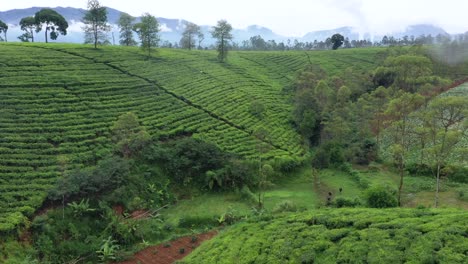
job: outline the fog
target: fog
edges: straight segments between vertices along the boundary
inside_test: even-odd
[[[214,25],[218,19],[226,19],[236,28],[243,28],[254,24],[267,27],[279,34],[289,36],[301,36],[310,31],[335,28],[343,26],[354,26],[361,33],[365,32],[381,35],[404,30],[407,25],[429,23],[443,28],[451,34],[468,32],[468,24],[465,19],[468,8],[468,0],[413,0],[409,1],[405,0],[291,0],[287,1],[247,0],[228,1],[206,0],[153,1],[137,0],[130,1],[116,0],[101,0],[103,5],[125,11],[136,16],[148,11],[155,16],[169,18],[182,18],[203,25]],[[0,10],[3,11],[18,8],[25,8],[33,6],[68,6],[82,8],[86,7],[86,0],[19,0],[17,1],[1,1]]]

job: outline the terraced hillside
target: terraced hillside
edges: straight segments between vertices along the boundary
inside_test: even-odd
[[[323,263],[466,263],[468,250],[467,223],[468,212],[462,210],[394,209],[381,210],[377,209],[333,209],[285,215],[275,218],[236,224],[198,248],[181,263]]]
[[[355,63],[356,58],[360,58],[360,66],[364,69],[373,68],[372,60],[379,49],[330,52],[293,52],[289,53],[269,52],[233,52],[227,65],[218,63],[214,52],[199,51],[159,50],[149,60],[136,48],[108,47],[96,50],[80,45],[40,45],[0,44],[0,231],[8,231],[21,223],[42,204],[47,191],[64,171],[80,166],[93,164],[110,150],[109,128],[121,113],[134,111],[151,134],[169,137],[189,135],[215,143],[224,150],[245,157],[257,157],[259,145],[266,146],[269,152],[262,154],[265,158],[300,158],[304,153],[299,135],[293,130],[289,122],[291,107],[288,97],[281,92],[282,88],[289,83],[297,71],[312,62],[321,64],[323,68],[330,72],[342,70]],[[262,102],[266,110],[263,118],[259,118],[250,113],[248,109],[252,101]],[[255,138],[254,131],[265,128],[269,133],[267,138]]]

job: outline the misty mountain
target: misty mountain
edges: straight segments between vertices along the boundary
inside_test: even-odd
[[[356,39],[356,40],[360,38],[359,33],[351,27],[342,27],[340,28],[328,30],[324,30],[309,32],[300,39],[304,42],[312,42],[316,40],[318,41],[322,41],[330,37],[334,34],[340,34],[344,36],[349,38],[351,40]]]
[[[391,34],[396,38],[401,38],[405,36],[405,35],[410,37],[411,36],[417,37],[423,35],[431,35],[434,37],[440,34],[442,35],[449,36],[449,34],[443,29],[439,27],[433,25],[425,24],[420,24],[418,25],[414,25],[408,26],[404,32],[398,32],[394,34]]]
[[[278,42],[297,39],[304,42],[322,41],[336,33],[338,33],[352,40],[356,39],[372,39],[379,40],[385,35],[401,38],[404,36],[411,36],[430,35],[435,36],[439,34],[445,35],[449,35],[444,29],[428,24],[421,24],[407,27],[405,31],[379,35],[371,35],[370,33],[362,32],[352,27],[342,27],[335,29],[314,31],[310,32],[299,38],[284,36],[274,33],[271,29],[257,25],[253,25],[243,29],[233,29],[234,41],[238,43],[248,39],[253,36],[259,35],[266,40],[274,40]],[[65,7],[51,8],[63,15],[70,25],[67,36],[60,36],[57,41],[66,42],[82,43],[84,38],[81,28],[84,25],[80,22],[86,10],[77,8]],[[32,7],[25,9],[17,9],[0,12],[0,19],[10,25],[8,33],[10,41],[18,41],[16,37],[22,34],[18,25],[21,18],[28,16],[32,16],[43,7]],[[161,27],[161,40],[173,43],[179,42],[183,29],[183,24],[185,20],[179,19],[171,19],[158,17]],[[113,30],[109,35],[110,41],[118,43],[118,29],[116,25],[122,11],[107,7],[109,23],[113,25]],[[205,35],[204,45],[210,45],[216,41],[210,37],[211,26],[201,26],[202,30]],[[44,38],[41,31],[36,37],[37,41],[43,41]]]

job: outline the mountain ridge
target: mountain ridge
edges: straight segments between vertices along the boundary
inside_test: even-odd
[[[250,37],[259,35],[266,40],[284,41],[296,39],[303,42],[323,41],[332,35],[338,33],[346,37],[350,40],[368,39],[375,40],[379,40],[385,35],[400,38],[404,36],[414,36],[427,35],[431,34],[434,37],[439,34],[450,36],[443,28],[428,24],[409,25],[405,31],[386,34],[372,34],[368,32],[360,32],[358,29],[348,26],[341,27],[333,29],[318,30],[309,32],[300,37],[285,36],[277,33],[266,27],[258,25],[251,25],[243,29],[235,28],[233,31],[235,42],[241,43],[242,41],[249,40]],[[59,41],[83,43],[83,35],[81,31],[81,19],[86,11],[85,9],[69,7],[54,7],[53,9],[63,15],[70,25],[69,31],[69,35],[60,37]],[[24,9],[14,9],[0,12],[0,20],[1,20],[11,25],[9,34],[18,36],[22,34],[18,25],[21,18],[32,15],[44,7],[32,7]],[[183,23],[188,20],[158,17],[161,27],[161,40],[173,43],[180,40],[183,29]],[[118,37],[117,21],[122,11],[113,8],[107,7],[108,13],[108,21],[113,27],[112,33]],[[211,25],[201,25],[202,30],[205,35],[204,45],[212,44],[216,41],[210,37]],[[40,35],[38,41],[42,41]],[[10,40],[17,38],[10,38]]]

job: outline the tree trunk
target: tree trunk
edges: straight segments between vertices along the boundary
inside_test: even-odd
[[[65,212],[64,214],[65,208],[65,197],[63,193],[62,198],[62,219],[64,219],[64,216]]]
[[[97,49],[98,36],[97,27],[95,24],[93,28],[94,30],[94,48]]]
[[[436,187],[435,204],[435,208],[437,208],[438,207],[439,199],[440,180],[440,166],[441,168],[439,161],[437,165],[436,183]]]
[[[225,61],[224,60],[224,38],[225,37],[221,36],[221,62]]]
[[[45,40],[47,44],[48,42],[48,35],[47,37],[48,33],[48,26],[46,26],[45,35]]]
[[[189,44],[188,42],[189,46],[188,50],[189,48],[189,52],[190,51],[192,47],[191,48],[191,44],[192,38],[191,40],[191,35],[189,32],[188,38]]]
[[[404,172],[403,170],[403,166],[400,166],[399,171],[400,177],[400,181],[398,195],[398,206],[401,207],[401,195],[403,187],[403,181],[404,175],[403,177]]]

